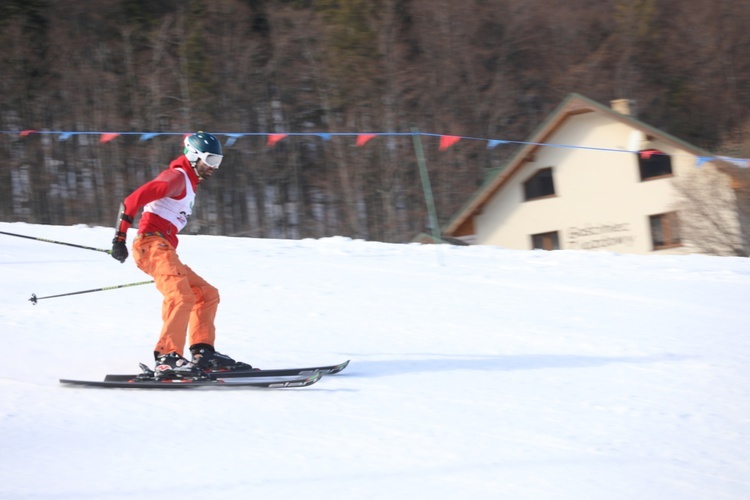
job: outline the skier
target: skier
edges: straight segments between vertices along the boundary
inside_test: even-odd
[[[181,262],[176,252],[178,244],[177,233],[185,227],[193,207],[196,189],[199,183],[211,177],[223,159],[221,143],[212,135],[204,132],[197,132],[184,138],[184,154],[173,160],[167,169],[126,197],[120,207],[120,215],[112,245],[111,256],[123,264],[129,255],[126,244],[127,231],[139,210],[143,207],[136,239],[132,247],[135,264],[143,271],[153,277],[157,288],[164,297],[162,312],[163,326],[153,354],[156,360],[155,371],[156,377],[195,376],[208,369],[252,369],[250,365],[235,360],[214,350],[215,330],[214,320],[219,302],[218,290]],[[187,334],[189,335],[191,362],[183,357]]]

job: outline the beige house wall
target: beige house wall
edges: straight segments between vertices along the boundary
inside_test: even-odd
[[[558,231],[560,249],[597,249],[625,253],[647,254],[653,252],[648,216],[675,211],[678,201],[678,194],[673,184],[673,176],[641,181],[637,154],[625,150],[657,149],[672,155],[672,169],[675,177],[695,171],[697,160],[695,156],[664,142],[648,142],[643,133],[621,122],[600,113],[585,113],[569,117],[564,124],[543,141],[547,144],[576,145],[617,150],[619,152],[547,146],[537,148],[533,156],[488,202],[474,220],[475,235],[471,239],[474,244],[496,245],[513,249],[532,249],[532,234]],[[552,167],[555,190],[555,197],[524,201],[523,183],[539,170]],[[687,246],[659,251],[670,253],[687,253],[691,247]]]

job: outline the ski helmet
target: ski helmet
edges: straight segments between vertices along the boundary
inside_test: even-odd
[[[190,163],[194,163],[201,159],[208,166],[212,168],[218,168],[223,158],[221,144],[216,137],[211,134],[200,131],[184,138],[184,153]]]

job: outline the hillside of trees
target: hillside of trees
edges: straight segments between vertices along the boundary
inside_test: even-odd
[[[623,97],[637,102],[638,119],[716,154],[750,157],[750,3],[745,0],[4,0],[0,2],[0,129],[0,220],[56,224],[113,225],[120,199],[156,174],[181,152],[182,133],[203,130],[215,133],[252,133],[225,147],[225,160],[216,176],[201,186],[189,232],[279,238],[343,236],[393,242],[408,241],[430,224],[411,136],[380,136],[359,147],[351,137],[290,136],[270,148],[265,133],[421,132],[522,142],[571,91],[606,104]],[[489,150],[483,141],[463,141],[441,152],[436,139],[422,137],[439,223],[451,218],[490,173],[501,167],[516,148],[506,144]],[[103,144],[95,134],[74,134],[67,138],[53,132],[134,132]],[[142,132],[164,132],[150,140],[139,140]],[[49,133],[22,135],[24,129]]]

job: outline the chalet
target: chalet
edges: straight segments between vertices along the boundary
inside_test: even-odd
[[[701,252],[738,255],[746,245],[735,192],[736,181],[721,160],[707,152],[639,121],[632,113],[633,103],[626,100],[613,101],[610,108],[577,94],[570,94],[518,150],[503,169],[486,183],[444,227],[442,233],[447,240],[459,240],[468,244],[495,245],[511,249],[578,249],[640,254]]]

